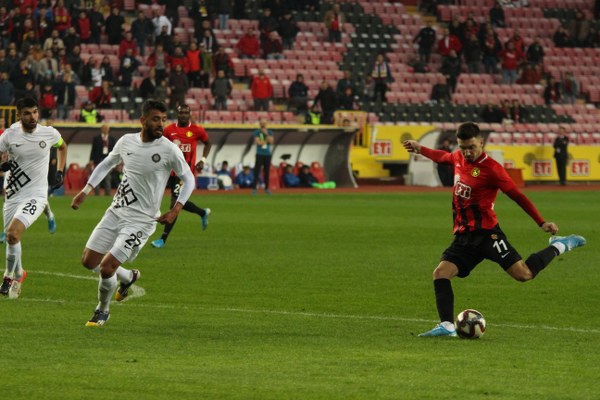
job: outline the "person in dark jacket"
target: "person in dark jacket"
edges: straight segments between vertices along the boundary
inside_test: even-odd
[[[106,123],[101,126],[101,133],[93,138],[90,156],[90,163],[93,168],[102,162],[113,149],[116,143],[116,139],[109,134],[110,128]],[[100,189],[103,188],[106,196],[111,194],[111,175],[109,172],[101,183],[94,188],[95,195],[100,195]]]
[[[567,135],[564,127],[560,127],[558,135],[555,140],[553,145],[554,149],[554,156],[556,163],[557,171],[559,178],[560,185],[566,185],[566,169],[568,161],[568,149],[569,139]]]
[[[298,74],[295,81],[291,84],[288,90],[288,94],[289,98],[290,106],[295,110],[296,114],[302,113],[302,114],[306,113],[307,109],[308,93],[308,87],[304,82],[304,78],[302,74]]]
[[[324,80],[321,84],[320,88],[314,100],[312,108],[313,112],[319,104],[321,108],[322,115],[320,120],[322,124],[329,124],[333,123],[333,115],[337,107],[337,98],[335,93],[333,89],[329,83]]]
[[[421,29],[417,35],[413,40],[413,43],[417,43],[419,47],[419,57],[420,61],[425,63],[429,63],[432,49],[436,42],[436,31],[432,27],[432,22],[428,21],[426,26]]]

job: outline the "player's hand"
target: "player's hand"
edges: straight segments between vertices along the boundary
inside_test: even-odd
[[[407,140],[403,142],[403,145],[406,150],[411,153],[420,154],[422,145],[417,142],[418,141],[411,140]]]
[[[171,209],[157,218],[157,222],[164,225],[167,224],[172,224],[177,217],[178,213],[172,209]]]
[[[72,209],[77,210],[79,209],[79,207],[83,202],[87,196],[83,191],[80,191],[73,199],[71,205]]]
[[[195,166],[195,170],[196,172],[200,172],[202,171],[204,166],[204,162],[203,161],[199,161]]]
[[[55,180],[53,186],[52,185],[52,190],[55,190],[59,188],[63,185],[64,181],[64,172],[59,170],[59,171],[56,172]]]
[[[553,235],[555,235],[558,231],[559,230],[557,224],[556,224],[553,222],[545,222],[541,225],[541,229],[545,232],[550,233]]]

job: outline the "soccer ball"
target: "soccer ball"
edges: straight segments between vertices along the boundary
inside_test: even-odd
[[[486,322],[482,314],[476,310],[472,309],[468,309],[458,313],[455,324],[456,330],[459,337],[469,339],[476,339],[482,336],[486,329]]]

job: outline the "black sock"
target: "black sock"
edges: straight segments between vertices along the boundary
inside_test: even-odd
[[[166,244],[167,239],[177,220],[177,218],[170,224],[165,224],[165,226],[162,236],[161,234],[161,238]]]
[[[201,217],[205,215],[206,213],[203,209],[197,206],[192,202],[189,201],[184,204],[183,209],[183,210],[200,215]]]
[[[437,279],[433,281],[434,285],[436,300],[436,304],[439,316],[441,322],[447,321],[452,323],[454,320],[454,297],[450,279]]]
[[[527,266],[530,270],[534,277],[550,263],[558,254],[558,250],[553,246],[548,246],[548,247],[536,253],[530,255],[528,259],[525,262]]]

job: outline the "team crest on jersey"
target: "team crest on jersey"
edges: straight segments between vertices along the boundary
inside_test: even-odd
[[[481,172],[479,168],[475,167],[471,172],[471,174],[473,177],[477,177],[479,176]]]
[[[193,136],[193,132],[191,131],[187,131],[186,134],[187,137],[189,138]]]
[[[156,163],[158,163],[161,159],[160,155],[157,153],[153,155],[152,156],[152,161]]]
[[[492,234],[491,237],[492,240],[496,240],[498,239],[498,235],[494,234]]]
[[[46,147],[47,145],[45,141],[41,141],[40,140],[39,145],[42,149]]]

